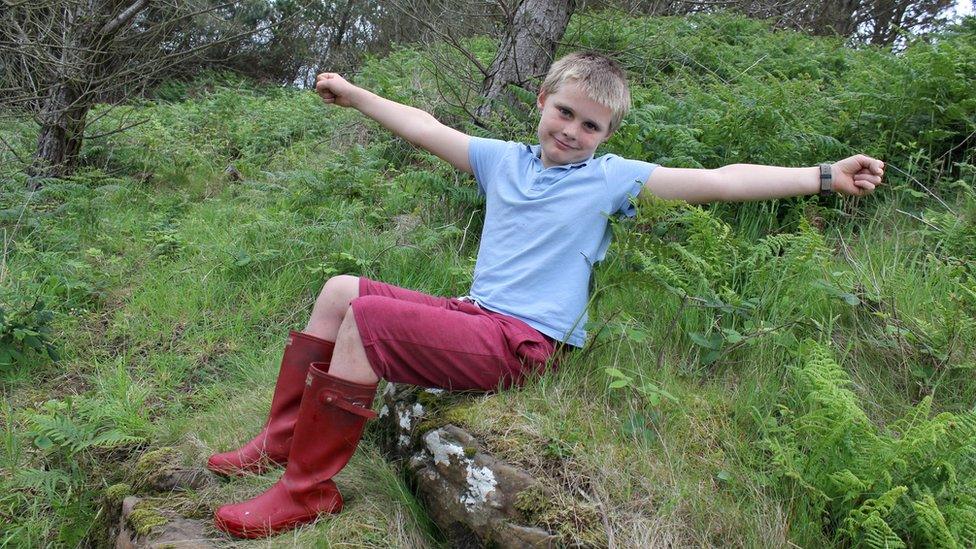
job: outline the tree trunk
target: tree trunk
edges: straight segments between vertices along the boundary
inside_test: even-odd
[[[500,99],[514,104],[514,99],[507,90],[509,84],[524,86],[534,78],[542,77],[552,63],[558,41],[563,35],[576,5],[576,0],[522,0],[517,7],[483,85],[482,92],[483,102],[476,112],[479,118],[487,117]]]
[[[71,173],[76,166],[83,139],[87,113],[90,107],[77,90],[71,84],[63,83],[52,88],[39,116],[41,126],[33,161],[28,171],[36,188],[36,179],[44,177],[62,177]]]
[[[87,115],[98,94],[92,91],[93,82],[103,79],[115,57],[112,47],[116,37],[131,24],[134,18],[149,6],[149,0],[134,0],[127,6],[122,3],[94,2],[66,3],[50,15],[61,18],[57,21],[59,40],[51,44],[51,49],[59,51],[59,63],[52,65],[50,84],[46,87],[47,95],[37,117],[40,127],[37,144],[31,165],[27,167],[30,187],[37,189],[42,178],[68,176],[76,169],[83,141]]]

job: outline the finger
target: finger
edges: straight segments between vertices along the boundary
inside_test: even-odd
[[[863,181],[868,182],[872,184],[877,185],[881,183],[881,177],[877,175],[870,174],[861,172],[863,173],[854,174],[853,179],[856,181]]]
[[[867,181],[854,180],[855,186],[868,192],[875,190],[875,185]]]

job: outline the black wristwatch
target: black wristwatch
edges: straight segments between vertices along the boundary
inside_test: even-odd
[[[821,163],[819,167],[820,169],[820,189],[819,196],[827,196],[833,193],[832,170],[832,163]]]

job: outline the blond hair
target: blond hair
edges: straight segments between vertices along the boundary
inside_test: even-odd
[[[549,95],[556,93],[565,82],[575,82],[589,98],[611,110],[610,131],[617,130],[630,108],[630,95],[625,72],[615,61],[601,54],[590,52],[575,52],[562,57],[552,64],[540,88],[540,92]]]

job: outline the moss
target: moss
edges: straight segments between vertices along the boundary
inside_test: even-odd
[[[476,406],[471,404],[464,404],[449,408],[439,413],[433,414],[431,418],[420,422],[417,427],[417,432],[421,435],[449,424],[453,424],[461,427],[469,425],[479,415]]]
[[[473,446],[467,446],[463,448],[463,452],[465,456],[469,458],[473,458],[477,453],[477,448]]]
[[[573,502],[567,506],[555,506],[549,509],[540,517],[542,522],[555,534],[561,539],[561,544],[572,546],[593,547],[606,547],[608,542],[599,513],[594,506],[579,502]]]
[[[138,502],[127,517],[128,522],[139,536],[146,536],[152,533],[153,529],[167,523],[168,519],[156,509],[146,502]]]
[[[553,503],[551,498],[540,485],[534,484],[516,495],[513,506],[519,512],[523,519],[532,524],[538,524],[542,516],[549,510]]]
[[[435,408],[444,401],[443,394],[437,394],[426,391],[420,391],[417,395],[417,402],[424,406],[424,408]]]
[[[179,457],[179,453],[177,449],[172,447],[163,447],[143,454],[136,463],[135,472],[138,478],[143,479],[147,479],[159,474],[160,471],[171,469],[177,462]]]
[[[602,521],[596,508],[591,505],[576,501],[572,501],[567,504],[558,501],[539,484],[535,484],[517,494],[513,506],[527,523],[536,526],[541,526],[560,538],[560,545],[590,547],[604,547],[608,543]]]
[[[104,492],[106,498],[111,504],[116,505],[121,503],[126,496],[132,493],[132,489],[131,485],[124,483],[118,483],[106,488]]]

